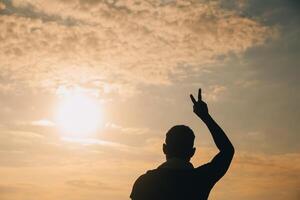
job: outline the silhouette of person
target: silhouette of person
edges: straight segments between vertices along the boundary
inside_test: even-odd
[[[201,89],[199,89],[198,97],[198,101],[196,101],[192,94],[190,96],[193,103],[193,111],[207,126],[219,151],[219,153],[208,163],[196,168],[194,168],[190,161],[195,152],[194,141],[195,136],[192,130],[188,126],[182,125],[177,125],[173,127],[167,132],[165,142],[163,145],[163,151],[166,156],[166,161],[156,169],[147,171],[147,173],[139,177],[134,184],[130,197],[134,200],[202,200],[207,199],[211,190],[218,180],[222,178],[228,169],[232,160],[234,153],[234,148],[230,141],[224,132],[209,114],[207,104],[202,100],[201,93]]]

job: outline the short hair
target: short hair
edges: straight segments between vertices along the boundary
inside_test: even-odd
[[[166,137],[165,142],[168,148],[168,155],[174,157],[178,157],[182,158],[187,157],[190,151],[194,146],[194,142],[195,136],[193,131],[190,127],[183,125],[177,125],[168,130],[167,134],[166,132]]]

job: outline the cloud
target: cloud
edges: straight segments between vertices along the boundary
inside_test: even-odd
[[[102,182],[93,180],[75,179],[74,180],[70,180],[66,181],[66,184],[71,186],[74,187],[82,189],[99,190],[113,190],[113,188],[106,184]]]
[[[174,1],[164,3],[159,1],[148,2],[126,1],[33,1],[29,0],[23,1],[14,0],[11,4],[4,2],[9,8],[4,8],[0,17],[2,33],[0,47],[1,73],[7,77],[11,87],[21,86],[34,88],[55,89],[60,85],[68,85],[85,84],[93,88],[104,88],[106,84],[119,85],[128,88],[136,88],[138,84],[172,84],[170,76],[182,73],[181,66],[187,65],[196,70],[205,64],[217,62],[216,56],[232,53],[239,54],[251,47],[264,44],[266,39],[276,37],[277,32],[275,28],[265,26],[253,20],[239,15],[238,13],[221,8],[218,3],[214,3],[194,1]],[[73,19],[74,23],[70,26],[60,22],[69,19]]]
[[[47,139],[48,143],[42,140],[34,140],[30,137],[25,137],[29,144],[25,144],[21,139],[26,136],[21,133],[14,133],[12,140],[0,138],[9,145],[14,144],[19,137],[18,143],[19,149],[23,152],[16,152],[16,148],[12,148],[15,152],[8,151],[1,151],[1,161],[0,166],[2,173],[6,173],[10,183],[8,187],[4,187],[6,183],[0,181],[0,191],[7,196],[7,198],[13,199],[25,194],[25,189],[19,189],[20,180],[25,181],[23,178],[25,173],[29,177],[39,177],[35,179],[26,179],[27,183],[36,186],[30,188],[30,193],[26,193],[30,199],[34,194],[39,194],[39,198],[47,199],[51,199],[47,194],[55,188],[56,193],[51,195],[52,198],[61,196],[70,197],[74,194],[74,188],[76,188],[76,195],[90,199],[103,195],[108,199],[121,199],[127,197],[134,181],[139,175],[150,169],[156,168],[160,163],[164,161],[164,156],[161,149],[163,139],[154,138],[148,139],[139,147],[130,147],[93,144],[89,145],[82,145],[79,143],[71,143],[63,141],[56,141]],[[225,176],[216,186],[212,191],[210,198],[223,200],[228,199],[253,199],[260,200],[272,198],[279,200],[287,199],[296,200],[299,194],[300,157],[298,153],[275,154],[255,153],[247,152],[237,149],[236,154],[231,167]],[[194,166],[198,166],[210,161],[217,152],[215,148],[205,147],[199,146],[193,160]],[[1,144],[2,150],[5,147]]]
[[[152,131],[147,128],[143,128],[129,127],[123,127],[123,126],[112,123],[106,123],[105,126],[105,130],[103,131],[107,132],[106,131],[110,132],[112,131],[116,131],[122,134],[133,135],[137,135],[146,134]]]
[[[256,197],[256,199],[262,199],[266,196],[270,195],[273,190],[274,198],[277,199],[296,199],[299,194],[299,190],[300,180],[299,174],[300,170],[299,165],[300,160],[299,154],[286,154],[278,155],[256,154],[242,153],[236,157],[236,166],[233,166],[232,171],[236,169],[236,175],[233,181],[243,185],[245,187],[240,187],[239,191],[246,191],[245,185],[248,185],[248,194],[243,194],[244,197]]]
[[[210,86],[208,90],[209,91],[206,95],[208,101],[219,101],[221,97],[221,95],[222,95],[226,92],[227,88],[225,86],[219,85],[212,85],[214,86]]]
[[[300,157],[298,153],[290,154],[280,154],[276,155],[274,154],[254,153],[241,151],[237,150],[232,164],[228,172],[220,182],[218,182],[212,191],[210,197],[212,199],[219,199],[223,200],[230,199],[243,199],[247,200],[253,199],[260,200],[272,198],[272,199],[281,200],[287,199],[296,200],[299,196],[300,192],[299,188],[300,184],[300,176],[299,178],[300,170]],[[196,154],[197,159],[193,162],[199,163],[198,159],[202,160],[202,157],[208,153],[212,159],[213,154],[211,149],[203,149],[201,155]]]
[[[32,125],[37,126],[41,126],[50,127],[55,126],[55,122],[54,124],[52,121],[45,119],[40,119],[42,120],[32,121],[31,123]]]
[[[5,185],[1,184],[0,187],[0,196],[4,195],[2,194],[13,193],[18,192],[18,188],[13,186]]]
[[[4,10],[6,7],[4,3],[0,2],[0,10]]]

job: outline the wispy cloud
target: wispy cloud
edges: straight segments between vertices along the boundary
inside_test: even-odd
[[[131,87],[136,87],[138,83],[153,84],[171,84],[170,75],[181,73],[180,66],[187,65],[196,69],[207,63],[217,62],[216,56],[231,53],[239,54],[251,47],[263,44],[266,39],[276,37],[276,28],[265,26],[251,19],[241,16],[237,13],[222,8],[217,2],[179,1],[164,3],[159,1],[147,2],[125,1],[110,2],[94,1],[21,1],[15,0],[11,1],[4,1],[0,17],[2,34],[0,59],[2,71],[9,78],[8,82],[12,85],[16,84],[34,88],[55,89],[60,85],[85,84],[93,88],[104,88],[106,84],[114,84]],[[71,27],[59,22],[69,19],[91,23],[72,23]]]
[[[55,123],[49,120],[45,119],[40,119],[42,120],[32,121],[31,123],[32,125],[37,126],[41,126],[50,127],[55,126]]]

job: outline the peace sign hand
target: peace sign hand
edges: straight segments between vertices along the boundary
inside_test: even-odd
[[[202,102],[201,88],[199,88],[198,96],[198,100],[197,102],[192,94],[191,93],[190,97],[194,105],[193,104],[193,109],[194,113],[204,121],[207,119],[208,119],[209,115],[207,104],[203,101]]]

